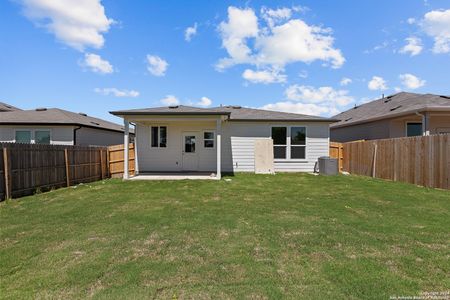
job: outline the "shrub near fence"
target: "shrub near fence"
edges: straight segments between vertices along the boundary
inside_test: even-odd
[[[343,170],[349,173],[405,182],[428,187],[450,189],[450,135],[433,135],[425,136],[352,142],[343,144],[344,161]]]
[[[0,161],[0,199],[20,197],[33,194],[40,190],[44,191],[57,188],[100,180],[109,177],[106,147],[94,147],[49,145],[0,143],[1,156]]]

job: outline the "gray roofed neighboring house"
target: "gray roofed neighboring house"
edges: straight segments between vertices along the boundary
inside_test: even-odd
[[[39,137],[44,135],[47,137],[40,142],[55,144],[80,145],[89,145],[104,146],[121,144],[123,140],[123,134],[124,130],[123,126],[98,118],[82,113],[76,113],[56,108],[39,108],[32,110],[21,110],[16,108],[15,110],[4,111],[0,113],[0,142],[14,142],[37,143]],[[6,105],[8,108],[13,106]]]
[[[429,134],[450,133],[450,96],[442,95],[401,92],[396,94],[381,98],[355,107],[341,113],[333,117],[339,121],[330,125],[331,137],[333,141],[344,142],[353,140],[389,138],[411,136],[421,134]]]
[[[0,112],[2,112],[17,111],[22,110],[18,108],[3,102],[0,102]]]
[[[97,118],[89,116],[83,113],[76,113],[56,108],[39,108],[34,110],[21,110],[2,113],[0,120],[0,124],[34,124],[49,125],[47,124],[56,125],[58,124],[63,125],[80,125],[88,127],[96,128],[121,132],[124,132],[123,126]]]

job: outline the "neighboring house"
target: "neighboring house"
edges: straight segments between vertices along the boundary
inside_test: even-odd
[[[0,142],[34,143],[41,144],[100,146],[123,144],[123,127],[114,123],[88,116],[82,113],[76,113],[54,108],[49,109],[43,108],[32,110],[21,110],[1,102],[0,107]]]
[[[0,112],[17,111],[19,111],[22,110],[18,108],[3,102],[0,102]]]
[[[450,96],[427,94],[419,94],[403,92],[386,97],[352,108],[333,117],[341,121],[332,124],[330,127],[331,141],[340,142],[345,142],[357,140],[365,140],[391,138],[435,134],[450,133]]]
[[[199,108],[180,105],[176,106],[130,110],[110,112],[114,115],[124,118],[125,128],[129,128],[129,122],[136,124],[135,150],[137,155],[136,163],[137,171],[141,173],[150,172],[169,172],[196,171],[215,172],[220,179],[221,172],[255,172],[255,141],[262,140],[269,142],[271,155],[270,159],[275,171],[282,172],[312,172],[319,157],[329,155],[329,124],[336,120],[313,116],[245,108],[238,106],[226,106],[214,108]]]

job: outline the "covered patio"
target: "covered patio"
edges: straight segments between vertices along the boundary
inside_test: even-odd
[[[222,124],[227,118],[230,112],[218,111],[204,111],[200,109],[193,111],[187,111],[182,107],[177,107],[162,112],[154,111],[131,111],[121,112],[120,116],[124,118],[124,180],[167,180],[200,179],[204,180],[221,179],[222,165]],[[129,162],[130,152],[129,145],[130,124],[135,125],[135,176],[129,176]]]

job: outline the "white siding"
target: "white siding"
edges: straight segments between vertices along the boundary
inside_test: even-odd
[[[63,145],[73,145],[73,128],[75,127],[69,126],[11,126],[7,126],[0,126],[0,142],[14,142],[15,138],[15,130],[20,129],[24,130],[24,129],[33,131],[36,130],[51,130],[51,140],[52,144]]]
[[[306,151],[306,159],[293,161],[285,160],[275,160],[275,172],[312,172],[319,156],[329,156],[329,137],[328,124],[324,123],[278,123],[234,122],[229,122],[224,124],[224,136],[222,145],[223,151],[222,156],[223,172],[254,172],[254,140],[260,138],[271,138],[271,126],[304,126],[307,128]]]
[[[216,148],[203,148],[203,131],[208,130],[216,131],[216,122],[173,122],[171,123],[161,123],[137,124],[137,135],[136,139],[138,160],[140,172],[157,171],[182,171],[182,132],[196,132],[198,138],[196,147],[197,147],[199,163],[199,171],[207,171],[216,172]],[[150,128],[152,125],[157,126],[167,126],[167,148],[152,148],[150,141]]]
[[[224,122],[222,126],[222,172],[255,172],[254,147],[255,139],[266,138],[271,138],[271,126],[303,126],[307,127],[306,152],[306,158],[302,160],[290,161],[275,161],[275,172],[312,172],[319,156],[329,156],[329,132],[327,123],[292,123],[234,122]],[[199,133],[197,144],[199,156],[199,170],[215,172],[216,168],[216,149],[203,149],[203,130],[216,130],[216,122],[198,122],[194,122],[138,123],[136,140],[137,146],[137,155],[140,172],[153,171],[182,171],[182,131],[195,131]],[[167,126],[168,138],[167,148],[150,148],[150,125],[158,125]]]

